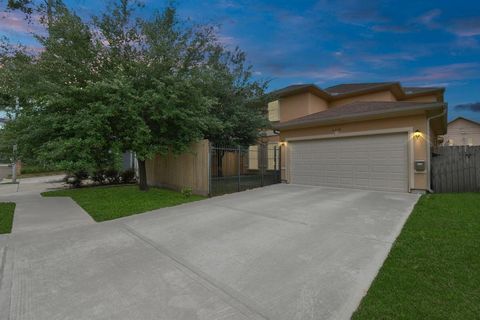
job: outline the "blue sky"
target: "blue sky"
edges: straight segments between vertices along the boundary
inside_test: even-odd
[[[480,1],[465,0],[449,1],[362,1],[344,0],[340,1],[320,0],[316,1],[206,0],[176,1],[180,16],[199,23],[211,23],[219,25],[219,34],[221,42],[233,47],[237,45],[247,53],[249,61],[254,67],[256,77],[271,80],[270,90],[297,83],[314,83],[321,87],[350,82],[399,81],[408,86],[445,86],[450,119],[461,115],[480,121],[480,78]],[[35,26],[27,26],[20,17],[10,13],[1,13],[0,35],[7,35],[10,39],[32,46],[36,45],[29,32],[37,30]],[[68,4],[82,16],[98,13],[102,6],[99,1],[87,0],[68,0]],[[166,1],[147,0],[141,14],[147,16],[155,9],[165,7]]]

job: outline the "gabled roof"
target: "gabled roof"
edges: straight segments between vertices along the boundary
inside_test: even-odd
[[[480,123],[476,121],[463,117],[460,116],[458,117],[453,120],[447,123],[450,124],[458,120],[464,120],[480,126]]]
[[[314,84],[301,84],[293,85],[271,92],[272,95],[281,98],[301,93],[308,92],[312,93],[328,101],[332,101],[363,94],[384,91],[388,90],[392,92],[398,100],[403,100],[414,97],[435,94],[443,94],[446,88],[438,87],[402,87],[399,82],[379,82],[375,83],[353,83],[341,84],[322,89]]]
[[[389,101],[385,102],[375,101],[360,101],[332,108],[281,123],[276,125],[274,129],[287,129],[314,126],[312,125],[330,124],[348,121],[357,121],[375,117],[384,117],[415,113],[417,111],[441,109],[445,108],[447,104],[441,103],[432,103],[410,102],[399,101],[393,102]]]

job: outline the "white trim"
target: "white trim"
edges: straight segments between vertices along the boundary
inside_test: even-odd
[[[300,137],[285,138],[285,141],[289,142],[294,141],[310,140],[325,139],[335,138],[352,137],[361,136],[374,135],[394,133],[413,132],[413,127],[405,127],[401,128],[384,129],[376,130],[369,130],[352,132],[342,133],[341,131],[336,133],[319,135],[304,136]]]
[[[415,175],[414,164],[415,152],[413,138],[414,128],[412,127],[403,127],[401,128],[382,129],[376,130],[370,130],[344,133],[340,132],[329,134],[307,136],[299,137],[285,138],[285,141],[287,141],[287,150],[289,154],[285,157],[289,159],[290,153],[290,148],[288,148],[288,142],[303,141],[325,139],[332,139],[352,137],[356,137],[374,135],[390,134],[399,133],[407,133],[407,162],[408,160],[407,168],[409,180],[407,186],[408,184],[408,193],[415,189],[414,183]],[[290,167],[288,162],[286,165],[288,170],[287,181],[291,182],[290,181]]]

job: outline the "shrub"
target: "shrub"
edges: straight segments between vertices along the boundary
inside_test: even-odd
[[[120,183],[120,178],[119,171],[115,169],[111,168],[106,170],[105,171],[105,177],[106,181],[110,184],[116,184]]]
[[[21,174],[31,174],[44,173],[58,171],[59,169],[55,167],[51,166],[38,165],[34,165],[22,164],[21,170]]]
[[[77,188],[81,186],[83,181],[83,180],[87,179],[89,175],[88,174],[86,171],[78,171],[67,175],[65,178],[65,182],[70,185],[74,188]]]
[[[189,198],[193,193],[192,188],[190,187],[183,187],[181,190],[182,195],[186,198]]]
[[[92,181],[96,183],[101,184],[105,183],[106,178],[105,174],[105,170],[101,169],[94,171],[91,176]]]
[[[121,179],[122,183],[133,183],[135,180],[135,171],[132,169],[127,169],[121,173]]]

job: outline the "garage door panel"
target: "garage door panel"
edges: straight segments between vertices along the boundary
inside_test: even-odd
[[[394,134],[318,140],[298,141],[289,143],[290,153],[290,174],[292,183],[330,186],[337,187],[348,187],[379,190],[402,191],[408,191],[407,144],[407,133],[402,134]]]

